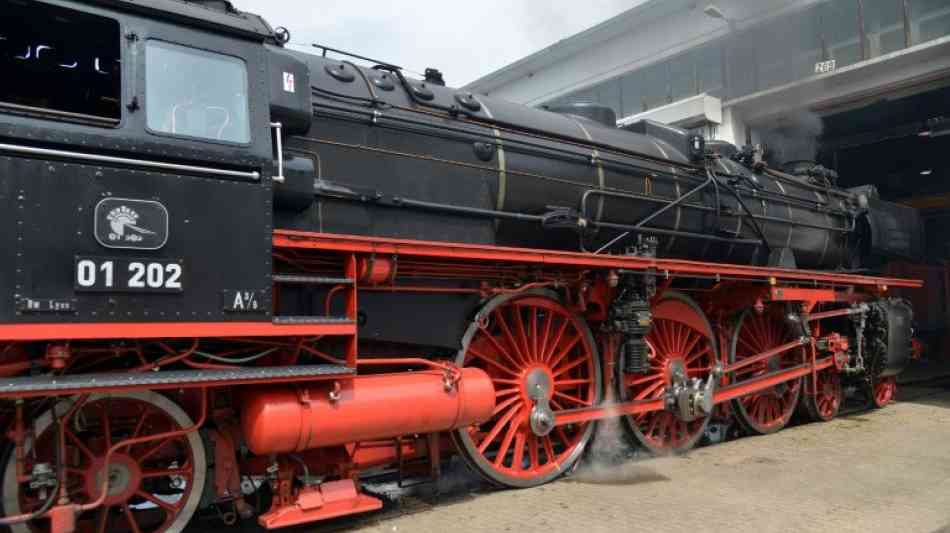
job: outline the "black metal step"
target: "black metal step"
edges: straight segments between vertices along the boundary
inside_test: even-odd
[[[354,321],[346,317],[309,316],[274,316],[272,322],[276,325],[318,325],[322,324],[329,325],[342,325],[353,324]]]
[[[193,370],[181,370],[134,373],[84,374],[61,376],[17,377],[0,379],[0,397],[13,394],[34,396],[75,394],[85,391],[110,392],[139,389],[159,389],[213,385],[235,385],[263,381],[270,383],[303,381],[355,374],[355,368],[339,365],[322,364],[278,367],[247,367],[231,369]]]
[[[296,284],[315,285],[330,285],[353,284],[352,278],[338,277],[330,277],[292,274],[274,274],[271,279],[276,283]]]

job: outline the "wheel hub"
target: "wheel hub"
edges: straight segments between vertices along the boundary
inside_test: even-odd
[[[685,362],[681,357],[674,357],[667,362],[665,366],[666,381],[667,385],[671,385],[679,381],[683,381],[687,379],[687,374]]]
[[[538,367],[528,371],[525,375],[523,384],[525,393],[527,397],[534,401],[545,399],[549,399],[553,393],[553,379],[550,372],[545,368]]]
[[[130,456],[123,454],[115,454],[111,458],[107,469],[102,459],[98,459],[89,469],[91,475],[86,476],[87,492],[94,498],[100,494],[104,476],[108,478],[108,486],[106,498],[104,504],[108,506],[118,504],[129,500],[139,488],[142,477],[141,469],[136,461]]]
[[[709,416],[712,412],[714,406],[713,397],[715,382],[721,371],[718,367],[713,370],[705,384],[698,378],[689,378],[684,360],[677,358],[670,361],[667,367],[667,377],[666,406],[676,417],[684,422],[691,422]]]
[[[541,437],[548,435],[555,428],[555,415],[548,402],[553,394],[553,379],[549,369],[540,367],[526,372],[523,385],[525,393],[533,404],[528,420],[531,429],[534,434]]]

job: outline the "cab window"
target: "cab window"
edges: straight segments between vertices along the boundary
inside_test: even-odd
[[[150,39],[146,44],[146,111],[148,128],[153,132],[225,142],[247,144],[250,140],[247,67],[245,62],[239,58]]]
[[[86,123],[103,126],[117,126],[121,118],[120,99],[121,92],[120,27],[116,20],[51,5],[0,0],[0,112],[18,113],[50,119]]]

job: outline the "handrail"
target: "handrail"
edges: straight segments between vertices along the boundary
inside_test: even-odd
[[[178,171],[187,173],[211,175],[245,179],[256,181],[260,180],[260,173],[256,171],[235,171],[203,166],[187,165],[150,160],[136,159],[82,152],[70,151],[0,143],[0,152],[10,152],[19,154],[59,158],[75,159],[100,163],[138,166],[164,170]]]

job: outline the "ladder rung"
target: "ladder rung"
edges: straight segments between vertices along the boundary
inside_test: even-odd
[[[341,324],[353,324],[352,320],[346,317],[309,316],[277,316],[273,318],[273,323],[277,325],[305,325],[328,324],[338,325]]]
[[[331,277],[304,275],[287,274],[274,274],[271,279],[276,283],[297,284],[320,285],[352,284],[353,280],[349,278],[339,277]]]

